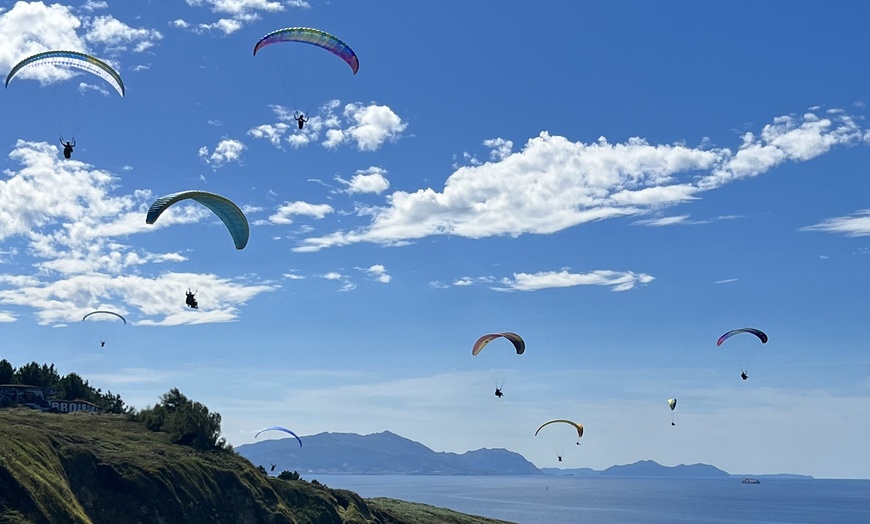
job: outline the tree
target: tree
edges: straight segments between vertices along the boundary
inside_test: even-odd
[[[177,389],[173,388],[167,393],[161,396],[160,401],[152,408],[147,408],[131,415],[131,419],[141,421],[149,430],[166,432],[174,443],[205,450],[225,447],[225,440],[220,437],[221,430],[220,426],[221,416],[217,413],[210,413],[207,407],[200,403],[190,400]]]
[[[12,383],[15,372],[14,368],[8,360],[2,359],[0,362],[0,384],[8,384]]]
[[[94,389],[76,373],[70,373],[59,380],[58,387],[62,392],[62,398],[65,400],[84,400],[92,403],[96,396]]]
[[[54,364],[48,365],[44,364],[41,366],[34,361],[19,368],[15,373],[14,382],[24,385],[29,385],[51,389],[55,389],[60,381],[60,377],[55,369]]]
[[[290,472],[285,470],[280,473],[277,478],[282,480],[286,480],[295,481],[300,480],[300,474],[296,471]]]

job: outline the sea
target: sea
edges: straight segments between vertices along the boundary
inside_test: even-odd
[[[366,498],[387,497],[428,504],[470,514],[499,519],[520,524],[726,523],[783,524],[870,524],[870,480],[843,480],[763,478],[760,484],[742,484],[740,478],[703,479],[639,478],[591,478],[559,476],[438,476],[384,475],[302,475],[307,480],[315,479],[330,487],[351,490]]]

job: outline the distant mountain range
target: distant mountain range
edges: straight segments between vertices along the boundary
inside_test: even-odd
[[[460,454],[434,451],[418,442],[385,431],[380,433],[361,435],[349,433],[323,433],[302,437],[303,447],[293,438],[270,440],[237,446],[235,450],[255,465],[263,466],[269,472],[275,464],[274,474],[284,471],[297,471],[301,474],[348,474],[369,475],[392,474],[436,475],[552,475],[598,477],[726,478],[736,476],[710,465],[703,464],[664,466],[650,460],[636,462],[632,464],[612,466],[604,470],[578,469],[538,468],[519,454],[505,449],[481,449]],[[799,475],[751,475],[755,478],[813,478]]]
[[[539,475],[542,471],[519,454],[503,449],[482,449],[461,454],[434,451],[419,443],[387,431],[379,433],[366,435],[343,433],[322,433],[302,438],[305,446],[301,449],[295,439],[272,440],[237,446],[236,450],[255,465],[261,465],[270,471],[272,463],[276,465],[276,472],[284,470],[306,473],[333,474],[409,474],[432,475]]]

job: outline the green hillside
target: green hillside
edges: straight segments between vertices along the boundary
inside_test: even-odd
[[[270,477],[233,451],[219,448],[203,451],[172,443],[167,433],[150,431],[141,423],[131,422],[123,415],[73,413],[55,414],[19,408],[0,410],[0,524],[39,523],[107,523],[118,524],[173,523],[424,524],[494,524],[502,521],[470,516],[430,506],[388,499],[363,499],[351,491],[332,489],[314,482],[283,480]]]

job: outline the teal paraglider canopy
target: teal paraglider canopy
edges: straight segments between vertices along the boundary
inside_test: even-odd
[[[181,201],[189,199],[204,205],[220,218],[230,232],[237,250],[243,249],[247,244],[250,232],[248,222],[244,214],[239,207],[227,198],[210,192],[190,190],[164,196],[156,200],[149,209],[146,218],[146,224],[154,224],[160,215],[169,207]]]

